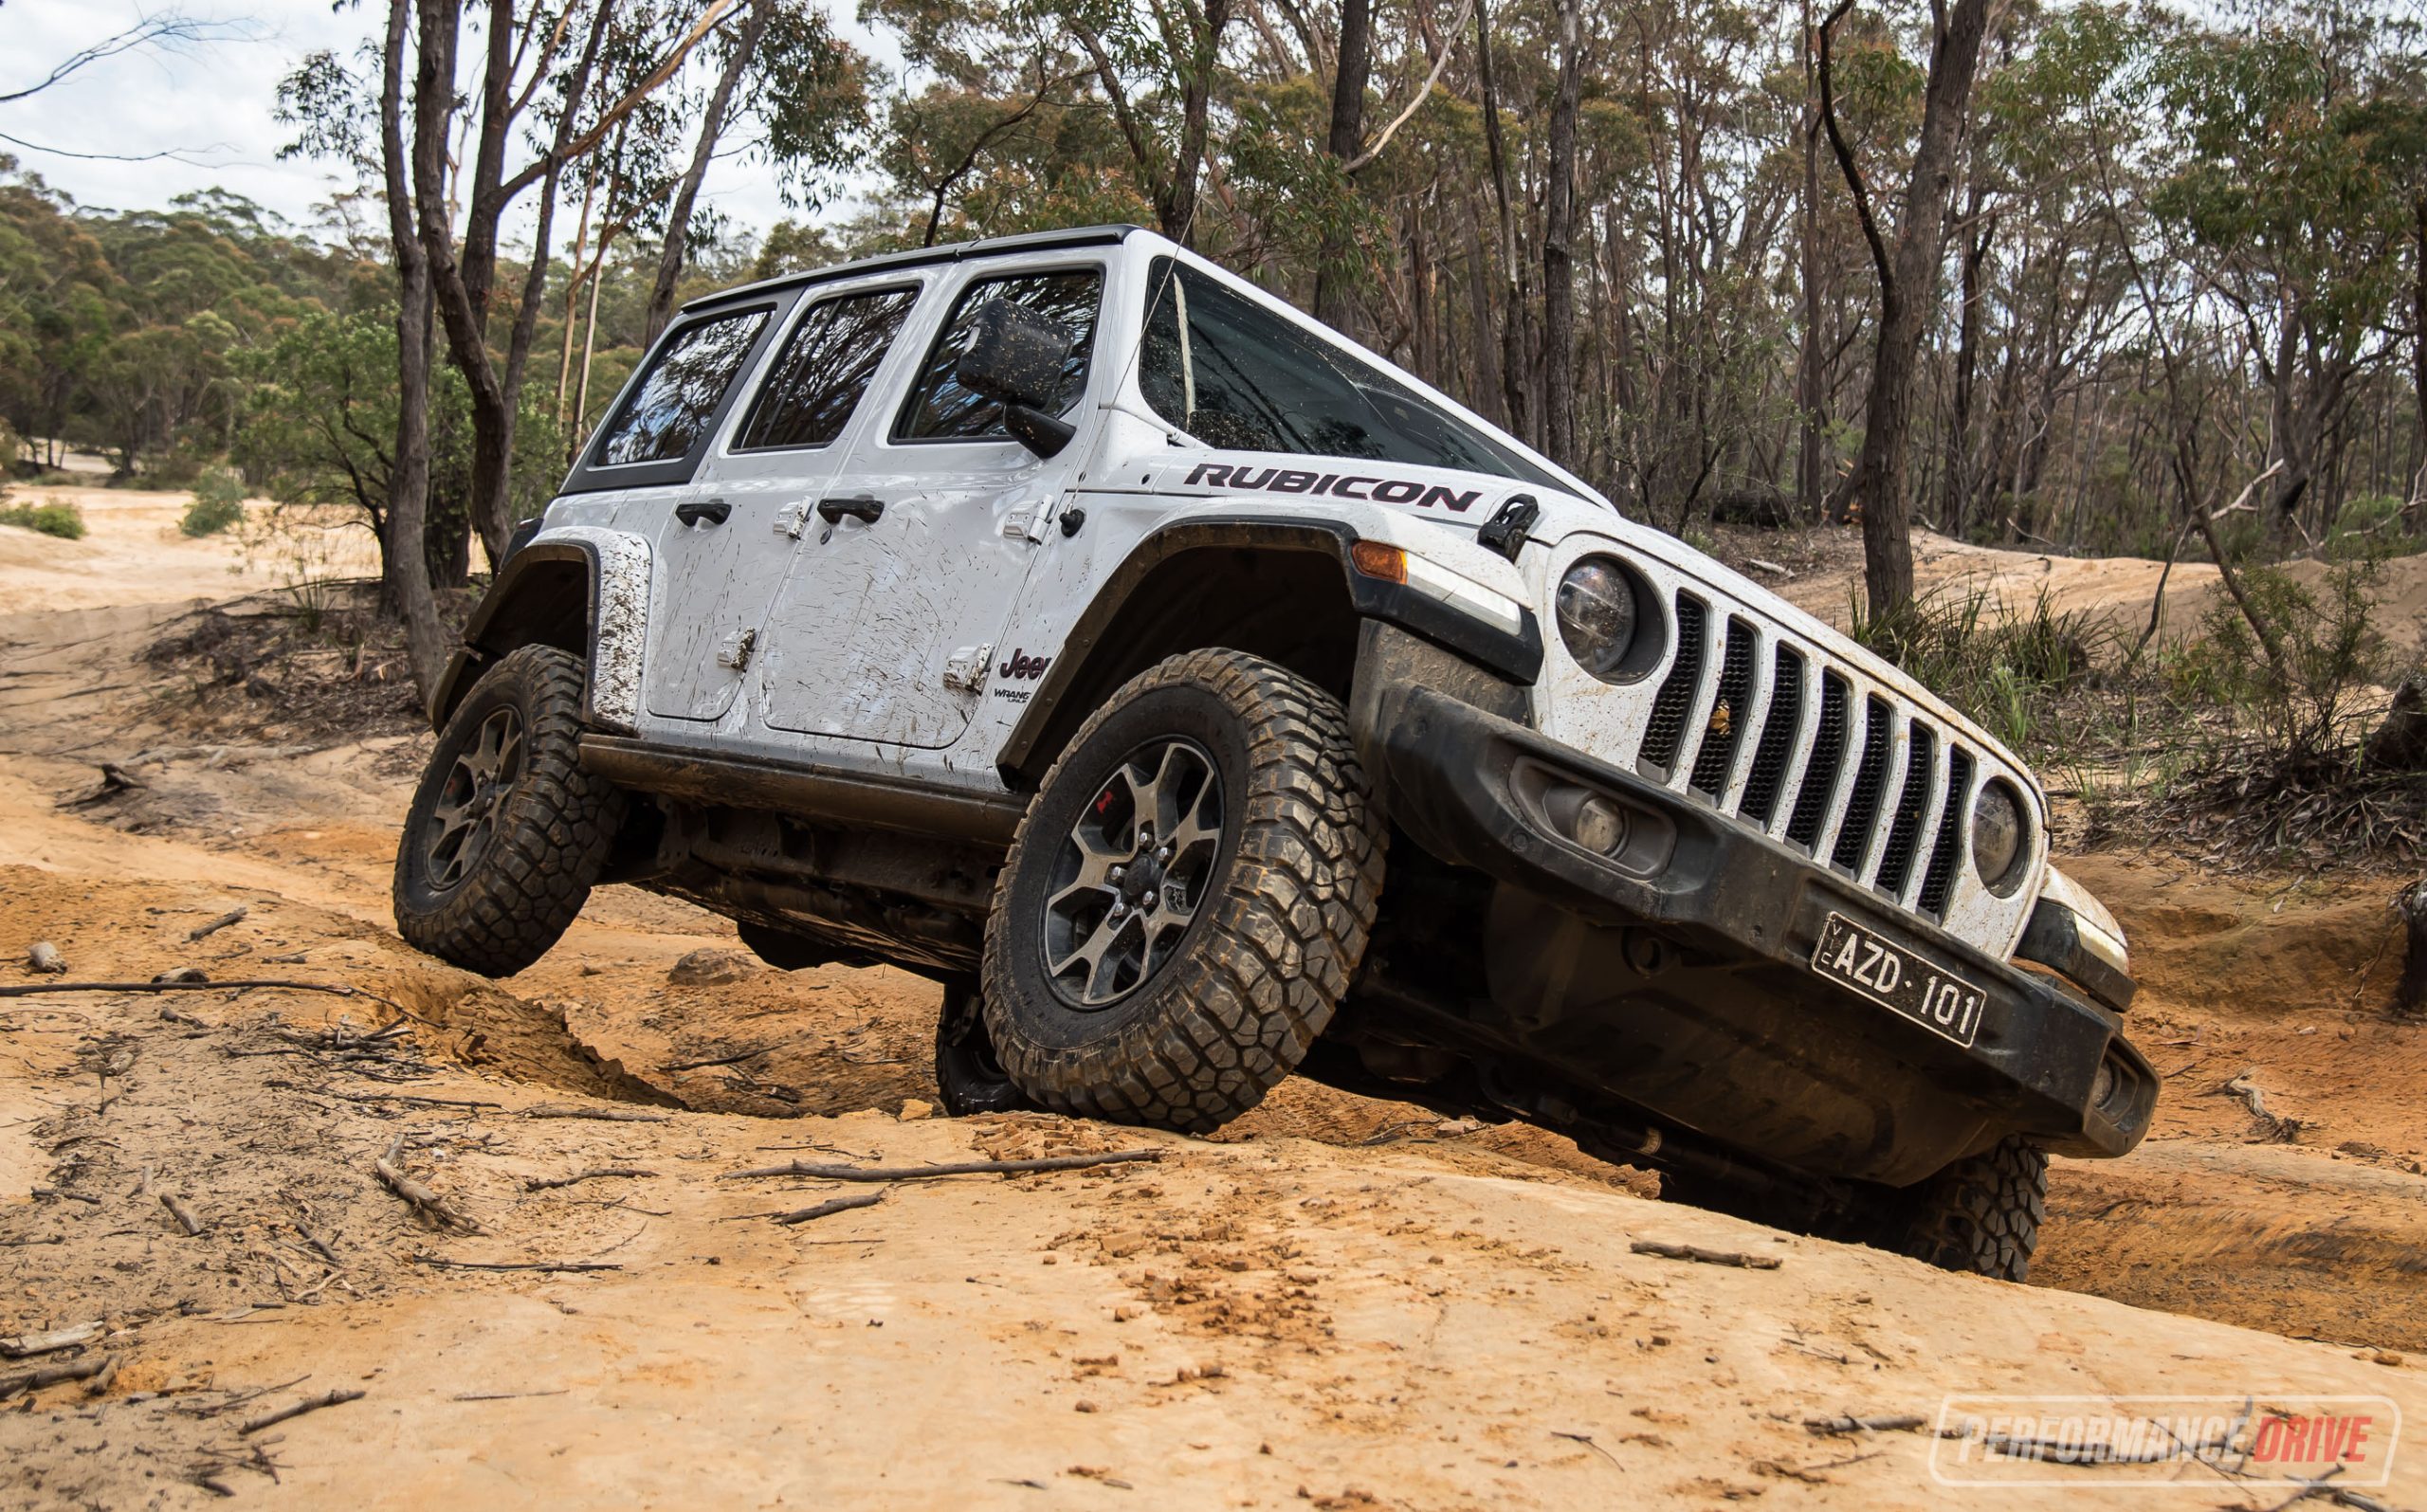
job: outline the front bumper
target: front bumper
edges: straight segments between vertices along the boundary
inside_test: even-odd
[[[1684,796],[1421,683],[1395,683],[1358,701],[1358,738],[1395,822],[1434,856],[1497,879],[1484,942],[1492,1032],[1543,1070],[1750,1156],[1824,1174],[1906,1185],[2015,1133],[2066,1155],[2110,1157],[2131,1151],[2149,1128],[2159,1080],[2110,1012],[1947,935],[1827,867]],[[1944,1038],[1813,969],[1813,954],[1833,912],[1964,980],[1985,997],[1973,1044]],[[1628,841],[1607,857],[1567,841],[1552,812],[1578,788],[1616,805],[1629,816]]]

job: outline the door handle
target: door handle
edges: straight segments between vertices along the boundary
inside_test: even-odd
[[[855,518],[868,524],[874,524],[884,513],[885,503],[874,496],[862,494],[856,496],[831,497],[820,500],[816,513],[830,524],[837,523],[844,517]]]
[[[721,498],[703,501],[687,501],[677,505],[674,515],[683,525],[697,527],[703,519],[710,525],[721,525],[730,517],[731,505]]]

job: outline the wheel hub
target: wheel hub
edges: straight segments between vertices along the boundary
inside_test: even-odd
[[[1120,764],[1075,821],[1058,855],[1042,918],[1045,973],[1067,1002],[1088,1011],[1104,1008],[1133,993],[1171,956],[1211,889],[1226,814],[1219,772],[1210,754],[1191,740],[1171,738],[1146,742]]]

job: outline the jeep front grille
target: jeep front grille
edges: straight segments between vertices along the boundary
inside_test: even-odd
[[[1750,827],[1796,846],[1906,906],[1943,919],[1953,889],[1979,756],[1937,718],[1808,644],[1796,643],[1682,591],[1674,598],[1677,648],[1655,696],[1635,761],[1645,775],[1692,793]]]

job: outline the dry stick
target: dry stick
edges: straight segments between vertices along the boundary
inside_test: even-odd
[[[418,1022],[429,1022],[395,1001],[357,987],[290,979],[256,978],[215,981],[98,982],[19,984],[0,986],[0,997],[14,997],[54,993],[120,993],[273,989],[314,992],[347,997],[359,997],[387,1006]]]
[[[90,1397],[98,1397],[105,1394],[114,1381],[122,1357],[114,1354],[108,1357],[101,1370],[86,1380],[83,1393]]]
[[[59,1382],[88,1379],[100,1375],[110,1366],[115,1357],[107,1358],[96,1357],[51,1364],[0,1378],[0,1401],[21,1393],[35,1391]]]
[[[658,1173],[639,1168],[605,1168],[582,1171],[567,1176],[548,1178],[529,1178],[524,1183],[526,1191],[536,1191],[559,1189],[592,1179],[608,1178],[654,1177]]]
[[[1912,1431],[1925,1427],[1928,1420],[1921,1415],[1902,1415],[1863,1417],[1851,1414],[1837,1417],[1806,1419],[1803,1426],[1815,1436],[1849,1436],[1866,1432]]]
[[[844,1211],[871,1207],[882,1201],[890,1188],[885,1188],[873,1193],[831,1199],[809,1208],[773,1215],[779,1226],[795,1226]]]
[[[188,932],[188,942],[196,942],[217,932],[243,920],[249,913],[248,905],[240,905],[234,909]]]
[[[792,1042],[778,1041],[739,1053],[665,1066],[660,1068],[664,1072],[672,1073],[729,1066],[762,1055]]]
[[[1633,1242],[1630,1247],[1633,1253],[1741,1268],[1771,1270],[1779,1268],[1782,1263],[1778,1257],[1750,1255],[1739,1252],[1716,1250],[1695,1246],[1645,1240]]]
[[[207,1227],[181,1196],[172,1192],[162,1191],[156,1193],[158,1199],[183,1228],[189,1236],[200,1236]]]
[[[727,1174],[730,1179],[797,1176],[832,1180],[885,1183],[981,1174],[1013,1175],[1075,1170],[1113,1164],[1160,1160],[1169,1152],[1159,1149],[1136,1149],[1097,1155],[1060,1157],[1027,1159],[968,1161],[922,1167],[882,1168],[826,1165],[796,1161],[781,1166],[752,1169]]]
[[[520,1110],[521,1116],[543,1119],[584,1119],[609,1121],[651,1122],[670,1121],[671,1114],[626,1107],[590,1108],[567,1105],[541,1104]]]
[[[385,1155],[374,1161],[374,1169],[378,1177],[398,1197],[436,1220],[444,1227],[459,1228],[471,1232],[482,1231],[477,1222],[451,1206],[432,1189],[408,1175],[393,1163],[402,1151],[405,1137],[400,1134]]]
[[[464,1261],[424,1253],[412,1256],[416,1263],[441,1268],[498,1271],[582,1272],[622,1270],[620,1263],[591,1262],[535,1262],[487,1263]]]
[[[337,1389],[244,1423],[239,1430],[240,1435],[249,1435],[270,1427],[321,1409],[360,1399],[367,1394],[363,1390]]]

